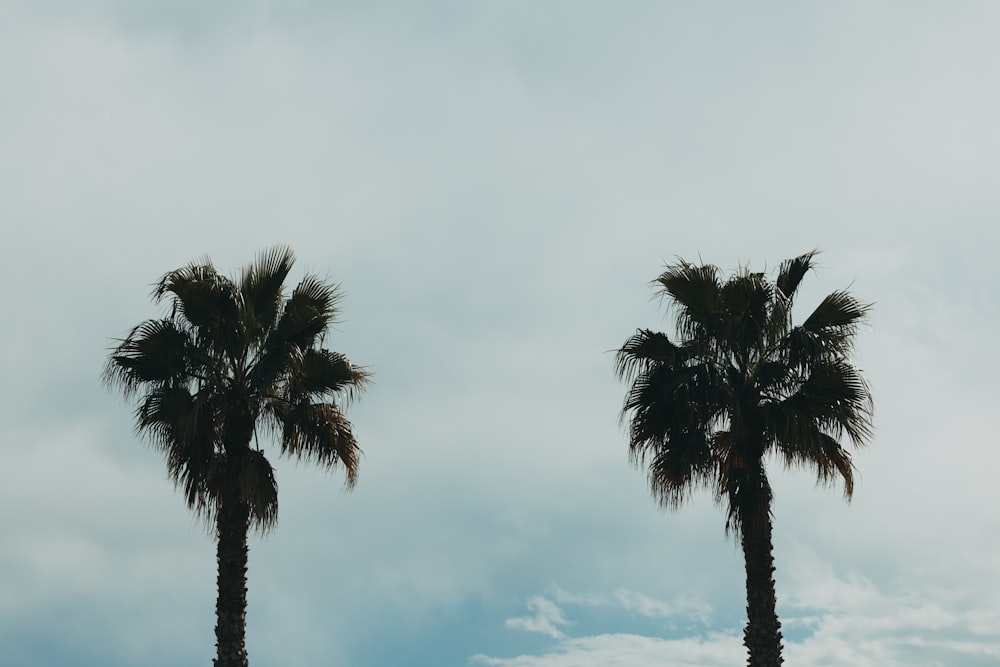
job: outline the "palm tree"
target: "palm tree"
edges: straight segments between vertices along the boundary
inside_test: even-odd
[[[780,623],[776,615],[771,515],[772,491],[765,468],[766,459],[772,455],[789,467],[806,467],[816,472],[818,484],[843,480],[845,496],[849,501],[854,487],[852,455],[840,445],[845,435],[855,447],[865,445],[872,435],[872,398],[863,374],[850,362],[855,334],[870,308],[842,290],[827,295],[800,326],[792,323],[792,304],[801,281],[814,264],[815,251],[781,263],[775,282],[744,267],[724,281],[715,265],[696,266],[682,260],[667,267],[657,280],[660,295],[670,301],[676,315],[676,337],[640,328],[616,353],[616,374],[630,384],[620,416],[627,421],[632,462],[646,467],[653,495],[664,507],[677,508],[699,487],[712,490],[716,501],[727,509],[726,532],[740,540],[745,559],[748,622],[743,635],[750,667],[776,667],[782,664]]]
[[[309,274],[286,297],[284,283],[295,259],[288,247],[275,247],[260,254],[235,280],[219,274],[207,258],[166,274],[153,288],[153,301],[170,306],[165,317],[139,323],[111,353],[104,374],[105,382],[130,398],[138,396],[135,427],[166,455],[169,478],[181,489],[188,506],[214,530],[217,541],[218,579],[215,667],[244,667],[248,664],[245,646],[247,535],[251,528],[264,534],[276,524],[278,507],[277,486],[273,469],[260,447],[259,435],[275,435],[282,454],[309,460],[327,468],[344,466],[348,489],[355,485],[361,451],[339,401],[350,399],[366,387],[370,373],[351,364],[345,356],[322,348],[325,332],[338,315],[339,290]]]

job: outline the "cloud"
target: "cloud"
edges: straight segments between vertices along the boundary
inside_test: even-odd
[[[787,586],[779,592],[786,662],[807,667],[847,664],[858,667],[896,667],[945,664],[988,665],[1000,658],[1000,613],[991,607],[970,609],[967,601],[952,604],[947,591],[918,595],[911,591],[887,590],[858,572],[836,573],[834,566],[803,545],[794,545],[794,565],[788,569]],[[664,664],[715,667],[743,661],[742,627],[721,628],[684,637],[656,637],[624,632],[571,637],[546,621],[557,618],[559,626],[573,625],[556,605],[547,599],[534,595],[527,604],[536,616],[509,620],[506,625],[545,633],[557,640],[555,646],[539,654],[505,658],[477,654],[470,659],[472,663],[504,667],[587,667],[591,665],[629,665],[635,667]],[[693,599],[677,599],[669,603],[636,591],[620,588],[612,594],[577,594],[553,587],[553,597],[563,605],[615,608],[630,615],[707,622],[713,621],[709,604]]]
[[[671,602],[656,599],[641,593],[621,588],[616,590],[614,594],[616,600],[629,612],[651,618],[665,618],[685,615],[695,617],[705,623],[710,618],[712,607],[702,600],[687,596],[679,596]]]
[[[505,621],[505,627],[544,634],[557,639],[563,639],[566,635],[557,627],[569,624],[559,607],[551,601],[541,596],[533,596],[527,600],[527,608],[534,612],[534,616],[527,616],[511,618]]]
[[[682,667],[729,667],[742,661],[743,654],[740,639],[733,635],[711,635],[703,638],[699,637],[668,640],[631,634],[605,634],[588,637],[565,639],[554,650],[537,656],[523,655],[508,659],[494,658],[480,654],[470,658],[470,663],[502,667],[660,667],[666,664]]]
[[[862,665],[947,664],[978,665],[1000,657],[1000,638],[995,631],[1000,625],[1000,612],[991,606],[980,608],[966,600],[955,600],[953,592],[919,585],[913,581],[897,590],[888,590],[858,572],[837,573],[833,565],[803,545],[795,545],[787,579],[790,584],[779,589],[779,599],[784,601],[785,628],[807,628],[811,633],[800,642],[788,642],[789,662],[805,665],[843,664]]]
[[[646,594],[622,587],[618,588],[610,595],[594,593],[579,593],[571,592],[557,586],[551,586],[548,590],[558,603],[567,606],[598,607],[616,607],[636,615],[653,619],[663,619],[680,616],[694,616],[706,623],[711,616],[712,608],[705,600],[690,594],[679,594],[669,601],[652,597]]]
[[[568,591],[558,586],[551,586],[548,590],[558,603],[563,605],[594,606],[601,606],[609,604],[610,600],[608,596],[599,594],[577,593]]]

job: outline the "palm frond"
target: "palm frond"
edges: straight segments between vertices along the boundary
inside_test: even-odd
[[[193,264],[166,274],[157,284],[153,293],[156,300],[161,301],[169,296],[172,300],[172,318],[180,316],[194,327],[197,334],[198,344],[208,350],[222,352],[233,358],[242,358],[245,349],[246,327],[242,317],[242,295],[232,280],[216,272],[211,263]]]
[[[361,453],[350,423],[336,405],[329,403],[315,403],[305,400],[293,404],[273,398],[266,405],[270,415],[280,425],[281,453],[308,460],[331,469],[339,464],[345,468],[347,488],[351,488],[356,484]]]
[[[698,418],[688,410],[692,407],[691,394],[692,384],[700,369],[696,367],[685,366],[675,367],[659,364],[636,377],[626,394],[621,413],[621,421],[629,420],[630,448],[633,456],[639,456],[636,462],[641,464],[645,448],[663,442],[673,432],[686,429]]]
[[[709,440],[703,430],[673,435],[654,450],[648,466],[648,476],[650,487],[656,500],[664,507],[675,508],[690,498],[694,491],[700,488],[712,488],[718,472],[718,463]]]
[[[840,356],[840,348],[842,344],[837,335],[825,335],[821,332],[814,332],[799,326],[791,329],[779,342],[777,347],[783,363],[791,370],[800,373],[808,373],[809,369],[830,359]]]
[[[275,330],[276,340],[284,344],[294,344],[304,349],[313,346],[332,323],[336,322],[338,314],[337,305],[341,297],[338,286],[325,283],[314,276],[306,276],[293,291],[286,303]]]
[[[191,346],[190,334],[170,320],[148,320],[133,329],[112,353],[108,360],[103,375],[105,383],[109,386],[118,386],[128,397],[146,383],[173,382],[181,381],[186,377],[189,364],[188,350]]]
[[[653,459],[660,450],[671,447],[674,440],[693,442],[692,438],[703,438],[708,436],[720,415],[726,400],[714,369],[706,364],[674,367],[661,364],[636,377],[626,397],[622,410],[622,421],[629,417],[629,437],[630,457],[635,464],[643,465],[647,458]]]
[[[251,340],[258,340],[274,328],[283,300],[283,286],[295,260],[293,252],[287,246],[279,245],[262,252],[253,263],[245,268],[239,283],[245,310],[244,316],[248,331],[248,335]]]
[[[818,484],[830,485],[838,479],[843,480],[845,499],[850,500],[854,490],[854,473],[855,469],[850,452],[842,447],[838,439],[822,431],[813,424],[813,428],[800,428],[798,437],[794,440],[782,442],[778,449],[786,467],[810,468],[815,470]]]
[[[871,308],[871,304],[862,304],[845,291],[837,291],[826,296],[823,300],[802,324],[803,329],[815,332],[838,330],[853,334],[856,326],[862,322]]]
[[[769,358],[759,362],[754,370],[753,384],[758,388],[761,398],[767,401],[775,401],[784,398],[787,392],[788,385],[793,375],[793,369],[787,363]]]
[[[769,334],[773,287],[762,274],[742,272],[724,283],[720,291],[720,302],[722,309],[722,323],[718,344],[729,354],[741,359],[745,366],[749,358],[759,355],[766,345]]]
[[[222,278],[215,268],[210,258],[204,257],[199,260],[190,263],[185,266],[166,273],[154,285],[151,295],[154,301],[159,303],[166,299],[176,298],[178,289],[183,292],[185,284],[216,280]]]
[[[188,442],[194,439],[202,439],[206,434],[203,430],[206,421],[199,404],[187,386],[158,385],[150,388],[136,410],[136,430],[149,436],[155,446],[167,452],[176,446],[178,442]],[[209,413],[207,423],[212,424],[213,416]],[[214,440],[209,438],[210,444]]]
[[[676,367],[681,361],[683,351],[670,340],[665,334],[644,329],[638,329],[617,352],[615,358],[615,372],[619,378],[631,380],[638,374],[647,371],[652,364],[661,363]]]
[[[219,440],[218,419],[219,408],[217,399],[207,391],[192,395],[186,387],[159,386],[150,390],[136,411],[137,430],[148,435],[152,444],[166,454],[169,478],[184,491],[186,501],[191,508],[197,510],[203,499],[204,481],[213,465],[218,451],[217,444]]]
[[[252,449],[241,455],[238,483],[240,498],[249,509],[251,526],[261,533],[265,533],[276,525],[278,513],[278,487],[272,466],[262,452]]]
[[[660,296],[669,297],[676,311],[675,316],[677,329],[684,339],[710,339],[717,333],[720,322],[720,285],[718,279],[719,269],[712,265],[696,266],[682,261],[677,264],[667,266],[665,271],[655,281],[661,285]]]
[[[247,377],[247,384],[256,395],[266,395],[274,392],[276,387],[282,383],[282,378],[288,378],[301,364],[301,359],[304,353],[302,348],[295,344],[282,340],[272,330],[272,335],[268,339],[263,348],[258,352],[258,356],[249,370]]]
[[[775,284],[777,288],[789,301],[793,301],[796,292],[803,278],[814,266],[814,259],[819,253],[818,249],[791,259],[786,260],[780,265]]]
[[[760,461],[751,461],[743,460],[736,447],[729,452],[731,458],[720,463],[720,472],[718,476],[715,498],[718,503],[726,507],[727,513],[725,528],[726,534],[738,538],[747,531],[759,530],[764,527],[758,523],[767,519],[752,510],[761,506],[770,508],[773,498],[773,492],[765,471]],[[764,516],[770,516],[770,509]]]
[[[778,344],[776,348],[791,367],[807,372],[811,366],[848,356],[852,350],[858,327],[865,319],[870,309],[870,305],[862,304],[845,292],[834,292],[825,298],[802,325],[792,328]]]
[[[813,429],[817,428],[838,439],[845,433],[855,446],[864,446],[873,434],[873,404],[869,386],[860,371],[845,361],[836,360],[814,367],[812,372],[793,393],[783,400],[768,408],[770,423],[779,442],[785,443],[812,439]]]
[[[323,349],[313,349],[306,350],[301,357],[299,366],[289,377],[289,389],[293,395],[328,396],[343,394],[349,399],[353,399],[370,384],[371,372],[354,365],[342,354]]]

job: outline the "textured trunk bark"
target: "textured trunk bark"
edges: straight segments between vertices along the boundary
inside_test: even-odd
[[[744,635],[744,643],[748,651],[748,667],[780,667],[783,663],[780,626],[775,610],[776,604],[771,521],[769,511],[770,493],[766,493],[750,512],[753,516],[744,517],[742,529],[742,543],[745,559],[748,621]]]
[[[245,644],[245,625],[247,587],[246,582],[248,551],[248,507],[238,498],[230,498],[220,507],[217,519],[218,543],[217,548],[218,573],[217,624],[215,630],[217,642],[217,656],[213,663],[214,667],[248,667],[248,662]]]

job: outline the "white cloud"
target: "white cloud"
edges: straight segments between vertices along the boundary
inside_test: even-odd
[[[629,634],[606,634],[588,637],[567,639],[563,641],[552,651],[537,656],[523,655],[513,658],[495,658],[483,655],[475,655],[469,660],[474,664],[479,664],[503,667],[660,667],[667,664],[679,667],[730,667],[741,662],[744,654],[740,639],[732,635],[711,635],[703,638],[699,637],[668,640]]]
[[[788,643],[789,660],[804,665],[844,664],[873,665],[936,664],[934,660],[945,659],[944,664],[971,664],[973,660],[1000,657],[1000,638],[995,630],[1000,624],[1000,612],[993,607],[970,608],[967,600],[955,605],[950,591],[936,590],[912,580],[903,590],[885,590],[856,571],[838,575],[831,564],[802,545],[796,545],[787,578],[789,582],[779,593],[789,618],[785,626],[794,626],[798,621],[812,628],[812,634],[803,641]]]
[[[548,590],[558,603],[567,606],[598,607],[620,608],[629,613],[653,619],[664,619],[681,616],[698,618],[703,623],[708,621],[712,613],[712,606],[702,598],[686,593],[679,594],[669,601],[660,599],[623,587],[615,589],[611,595],[596,593],[578,593],[568,591],[558,586],[552,585]]]
[[[784,648],[787,663],[808,667],[847,665],[854,667],[889,667],[951,665],[988,665],[1000,657],[1000,612],[992,607],[973,609],[950,606],[947,590],[935,595],[883,590],[868,578],[854,571],[839,576],[832,565],[802,545],[795,545],[794,566],[788,568],[787,584],[779,593],[785,635]],[[639,667],[662,664],[714,667],[742,662],[745,655],[742,643],[742,627],[672,639],[623,633],[573,637],[561,632],[545,632],[558,641],[553,648],[543,653],[509,658],[474,655],[471,662],[500,667],[559,667],[599,665],[633,665]],[[709,622],[711,609],[704,602],[665,602],[632,590],[618,589],[612,595],[574,594],[554,587],[556,599],[567,605],[618,607],[625,612],[655,618]],[[545,609],[534,616],[515,620],[544,629],[543,621],[555,613],[561,625],[569,624],[559,609],[545,598],[531,598],[528,608]]]
[[[569,624],[559,607],[551,601],[541,596],[533,596],[527,600],[527,608],[534,612],[534,616],[527,616],[511,618],[505,621],[505,627],[544,634],[557,639],[563,639],[566,635],[558,628]]]
[[[641,593],[621,588],[615,591],[614,595],[617,601],[629,612],[652,618],[665,618],[681,616],[697,617],[701,622],[707,622],[711,614],[712,609],[710,605],[704,601],[690,596],[680,596],[669,602],[653,598]]]
[[[559,604],[568,605],[587,606],[589,607],[606,605],[610,603],[608,596],[604,595],[589,593],[576,593],[568,591],[558,586],[550,586],[548,590]]]

